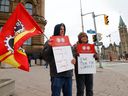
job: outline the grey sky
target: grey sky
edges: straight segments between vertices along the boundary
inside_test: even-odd
[[[119,16],[121,15],[126,25],[128,24],[128,20],[127,18],[128,14],[127,7],[128,1],[126,0],[82,0],[82,4],[83,14],[90,12],[95,12],[96,15],[101,14],[107,14],[109,17],[109,24],[107,27],[104,23],[104,18],[105,17],[101,16],[96,17],[97,32],[103,34],[102,37],[103,37],[102,41],[107,47],[110,42],[110,38],[106,37],[109,34],[111,34],[112,43],[115,42],[118,44],[120,39],[119,38],[118,26],[119,24]],[[77,35],[82,31],[81,26],[80,7],[80,0],[46,0],[45,3],[45,17],[48,22],[46,26],[45,34],[49,37],[50,36],[53,34],[53,30],[55,25],[62,22],[65,23],[67,29],[66,34],[67,35],[69,35],[71,43],[74,44],[77,40]],[[94,29],[92,15],[90,14],[83,17],[84,21],[84,28],[85,32],[90,29]],[[92,43],[92,35],[88,34],[89,35],[90,43]]]

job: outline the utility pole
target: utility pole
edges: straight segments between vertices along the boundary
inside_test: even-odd
[[[93,11],[92,14],[94,25],[95,30],[97,39],[97,42],[95,43],[99,43],[99,39],[97,33],[96,23],[95,18],[96,17]],[[97,44],[97,49],[99,61],[99,68],[103,68],[102,65],[100,55],[100,50],[98,45]],[[96,15],[99,16],[101,15]]]
[[[111,44],[112,43],[111,40],[111,34],[110,34],[105,37],[109,37],[110,43]]]
[[[100,55],[100,50],[98,45],[99,41],[99,38],[98,38],[96,24],[95,17],[103,15],[105,16],[105,14],[103,14],[95,15],[94,12],[90,12],[85,14],[82,13],[82,4],[81,0],[80,0],[80,4],[81,16],[81,20],[82,28],[82,32],[84,32],[84,27],[83,20],[83,16],[90,14],[92,14],[92,16],[94,24],[95,32],[96,32],[97,42],[96,41],[97,45],[97,49],[99,61],[99,68],[103,68],[102,65],[101,61],[100,58],[101,60]]]
[[[80,1],[80,6],[81,16],[81,20],[82,28],[82,32],[84,32],[84,28],[83,19],[82,6],[82,4],[81,0]]]

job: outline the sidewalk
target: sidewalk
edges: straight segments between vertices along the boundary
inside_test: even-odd
[[[45,66],[38,66],[37,65],[30,67],[30,72],[25,72],[18,69],[13,68],[5,69],[0,69],[0,79],[5,79],[10,78],[14,80],[15,80],[15,92],[14,96],[50,96],[51,92],[50,94],[50,84],[49,69],[45,68]],[[106,68],[102,69],[97,68],[97,72],[94,76],[94,96],[128,96],[128,77],[126,77],[120,74],[116,73],[111,70]],[[75,82],[75,78],[73,76],[73,96],[77,96],[75,95],[76,93]]]

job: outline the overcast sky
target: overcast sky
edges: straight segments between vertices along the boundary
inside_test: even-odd
[[[116,42],[114,43],[118,44],[120,40],[118,28],[119,22],[119,16],[123,16],[122,17],[126,25],[128,25],[128,21],[127,16],[128,18],[128,13],[127,8],[128,0],[81,0],[82,2],[82,13],[84,14],[92,12],[96,13],[94,14],[96,15],[103,14],[107,14],[109,17],[109,24],[107,27],[104,23],[104,19],[103,15],[99,16],[94,19],[96,19],[97,33],[101,33],[103,38],[101,41],[103,42],[105,46],[108,46],[110,42],[110,38],[106,37],[107,35],[111,34],[111,43]],[[80,7],[80,0],[45,0],[45,19],[48,21],[46,26],[45,29],[45,33],[48,37],[52,35],[53,34],[54,26],[59,23],[64,23],[66,26],[66,36],[67,34],[70,38],[71,43],[74,44],[77,40],[77,35],[82,31]],[[83,17],[84,25],[84,30],[85,32],[90,29],[94,30],[94,26],[92,16],[93,15],[89,14]],[[92,43],[92,35],[88,34],[90,43]]]

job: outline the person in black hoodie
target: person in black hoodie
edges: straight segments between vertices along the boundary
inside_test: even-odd
[[[80,34],[79,32],[78,38],[78,42],[73,46],[75,54],[74,52],[74,54],[76,59],[75,70],[76,83],[77,93],[76,92],[77,95],[75,96],[85,96],[84,93],[85,88],[86,90],[86,96],[93,96],[93,74],[78,74],[78,61],[77,57],[79,56],[79,53],[77,53],[77,45],[80,44],[88,44],[88,37],[86,33],[85,32],[81,32]]]
[[[54,57],[53,51],[52,49],[52,45],[51,47],[50,42],[49,40],[45,43],[42,53],[43,58],[50,66],[50,71],[51,83],[51,87],[52,95],[50,96],[60,96],[61,92],[62,89],[63,95],[64,96],[72,96],[72,80],[73,70],[70,70],[59,73],[57,73],[56,64]],[[61,24],[57,24],[54,29],[54,33],[53,36],[64,36],[66,31],[65,25],[62,22]],[[73,65],[74,63],[75,65],[75,59],[74,59],[71,61]]]

